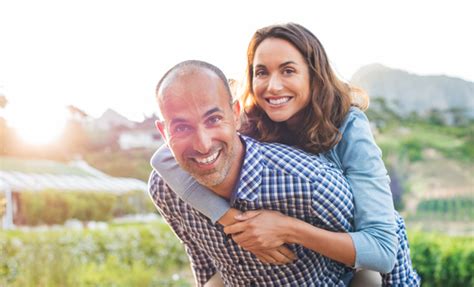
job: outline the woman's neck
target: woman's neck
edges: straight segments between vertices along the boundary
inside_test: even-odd
[[[301,123],[303,123],[303,115],[302,111],[301,111],[294,115],[286,121],[285,122],[286,125],[289,130],[301,129]]]

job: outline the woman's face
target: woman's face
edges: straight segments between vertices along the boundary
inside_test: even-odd
[[[253,62],[253,94],[258,105],[264,110],[271,120],[278,122],[286,122],[291,125],[296,124],[299,120],[298,113],[310,103],[310,90],[309,69],[305,60],[299,51],[291,44],[284,40],[276,38],[266,38],[256,49]]]

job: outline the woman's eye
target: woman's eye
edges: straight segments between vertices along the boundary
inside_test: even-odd
[[[266,74],[265,71],[260,69],[260,70],[255,71],[255,75],[253,76],[257,77],[260,77],[265,75]]]
[[[283,72],[283,73],[287,75],[290,74],[294,73],[294,70],[292,69],[286,68],[288,69],[284,69]]]

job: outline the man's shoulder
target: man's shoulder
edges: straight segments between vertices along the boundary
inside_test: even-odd
[[[161,177],[156,170],[153,169],[151,173],[150,174],[148,182],[148,191],[150,195],[153,199],[155,199],[159,196],[165,194],[168,189],[168,187],[165,182]]]
[[[322,154],[312,154],[304,151],[298,148],[278,143],[266,143],[260,142],[250,139],[251,143],[258,152],[260,154],[262,163],[266,168],[273,170],[278,170],[288,174],[310,178],[318,175],[323,171],[330,169],[334,169],[334,165]]]

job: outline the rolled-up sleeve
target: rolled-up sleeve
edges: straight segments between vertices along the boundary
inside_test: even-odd
[[[383,162],[381,150],[376,144],[372,134],[368,120],[363,112],[353,109],[344,126],[342,140],[335,148],[343,170],[352,188],[355,207],[354,222],[355,232],[350,233],[356,249],[356,258],[355,267],[374,270],[383,273],[391,272],[396,261],[396,255],[398,247],[398,241],[396,233],[396,219],[390,187],[390,180]]]

